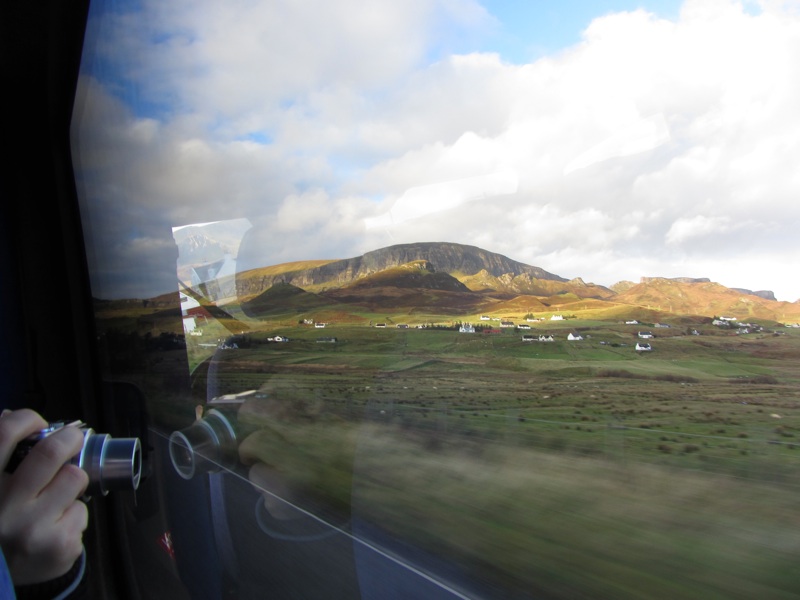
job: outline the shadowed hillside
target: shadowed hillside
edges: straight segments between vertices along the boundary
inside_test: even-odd
[[[266,291],[241,305],[243,311],[248,317],[256,318],[294,311],[298,312],[310,310],[327,306],[334,302],[321,298],[315,294],[306,291],[287,283],[277,283]]]

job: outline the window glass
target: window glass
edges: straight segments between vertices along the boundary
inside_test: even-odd
[[[800,59],[800,12],[794,2],[644,1],[522,3],[464,0],[392,2],[167,2],[93,1],[73,122],[72,140],[105,375],[138,386],[151,429],[145,477],[136,499],[121,499],[135,590],[143,597],[464,598],[787,597],[797,593],[800,345],[800,287],[789,266],[797,262]]]

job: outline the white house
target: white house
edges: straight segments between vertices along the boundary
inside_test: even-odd
[[[636,320],[630,320],[625,322],[626,325],[637,325],[640,323]]]
[[[554,342],[554,340],[553,335],[540,335],[538,339],[539,342]]]
[[[635,349],[637,351],[651,351],[652,349],[651,345],[648,343],[637,343]]]
[[[481,315],[480,318],[481,321],[487,321],[491,320],[491,317],[487,315]]]
[[[531,326],[526,324],[520,324],[519,326],[518,324],[518,329],[523,330],[530,330],[531,328]]]
[[[649,339],[654,337],[652,333],[650,332],[640,332],[642,331],[638,332],[638,337],[642,339]]]
[[[568,340],[573,341],[579,341],[584,339],[581,335],[570,332],[567,337]]]
[[[321,322],[317,322],[313,324],[315,328],[325,328],[327,324],[328,323]]]
[[[532,342],[536,340],[535,336],[527,334],[528,335],[522,335],[522,338],[521,338],[523,342]]]
[[[552,315],[550,318],[551,321],[563,320],[563,315]]]
[[[510,321],[501,321],[500,326],[502,328],[510,328],[514,327],[514,322]]]
[[[462,324],[459,329],[460,334],[461,333],[475,333],[475,328],[473,325],[466,323],[467,324]]]

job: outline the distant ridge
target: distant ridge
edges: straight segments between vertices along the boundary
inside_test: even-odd
[[[685,278],[667,278],[649,277],[642,278],[642,282],[618,293],[613,299],[614,302],[644,307],[673,314],[714,316],[726,315],[744,318],[754,317],[758,318],[781,319],[797,314],[797,310],[790,303],[777,301],[754,294],[744,294],[740,291],[707,280],[701,281],[686,282]]]
[[[662,280],[664,280],[681,283],[711,283],[710,278],[700,278],[678,277],[671,278],[653,277],[641,277],[641,283],[645,284]],[[748,289],[740,288],[728,288],[730,289],[743,294],[755,296],[768,300],[778,301],[772,291],[768,290],[753,291]],[[612,287],[615,291],[620,292],[625,290]]]
[[[766,290],[752,291],[747,289],[741,288],[730,288],[743,294],[756,296],[765,299],[769,300],[778,301],[777,300],[774,294],[771,290]]]

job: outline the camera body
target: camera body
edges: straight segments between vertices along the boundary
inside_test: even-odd
[[[83,444],[81,450],[70,462],[87,472],[89,479],[86,495],[90,496],[95,494],[106,495],[113,490],[137,490],[141,478],[142,462],[141,444],[139,438],[113,438],[108,434],[97,433],[81,421],[50,423],[48,427],[26,438],[17,445],[6,467],[6,472],[13,472],[36,444],[55,432],[65,427],[76,427],[83,433]]]

